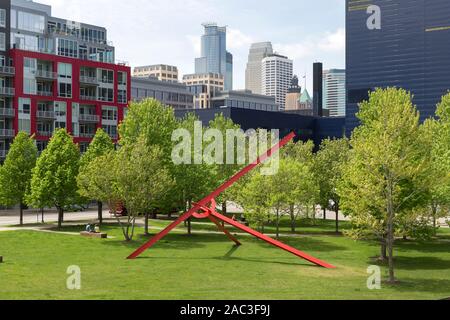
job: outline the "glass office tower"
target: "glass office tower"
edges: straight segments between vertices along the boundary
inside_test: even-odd
[[[400,87],[411,91],[414,96],[414,101],[420,112],[422,121],[435,114],[436,106],[440,99],[450,88],[450,0],[346,0],[347,62],[347,113],[346,117],[347,135],[360,123],[355,115],[358,110],[358,103],[367,98],[369,91],[379,87]],[[373,19],[379,19],[380,24],[378,29]],[[379,16],[377,11],[372,5],[379,6]]]
[[[201,57],[196,59],[195,64],[195,74],[219,73],[225,77],[225,90],[232,90],[232,56],[226,49],[226,27],[219,27],[214,23],[203,24],[205,31],[201,39]]]

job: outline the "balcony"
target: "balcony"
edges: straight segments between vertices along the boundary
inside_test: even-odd
[[[54,111],[37,111],[36,116],[41,119],[55,119],[56,117],[56,115]]]
[[[0,108],[0,116],[7,117],[15,117],[15,110],[12,108]]]
[[[53,92],[45,90],[38,90],[37,93],[37,95],[47,97],[51,97],[53,96]]]
[[[98,98],[94,95],[84,95],[80,94],[80,99],[83,100],[92,101],[96,101],[97,99]]]
[[[15,67],[7,66],[0,66],[0,74],[10,76],[14,76],[15,74]]]
[[[0,129],[0,137],[5,138],[14,138],[15,136],[15,130],[13,129]]]
[[[9,151],[10,150],[0,150],[0,159],[5,159]]]
[[[0,96],[4,96],[13,97],[15,94],[15,89],[10,87],[0,87]]]
[[[52,80],[52,81],[57,79],[58,77],[57,73],[55,72],[48,71],[44,70],[39,70],[39,69],[35,71],[35,75],[37,79],[38,78],[48,80]]]
[[[100,116],[96,115],[86,114],[80,114],[78,120],[79,118],[79,122],[98,123],[99,123],[100,119]]]
[[[95,77],[84,76],[80,76],[80,83],[89,85],[93,85],[98,86],[99,84],[99,82],[97,78]]]
[[[81,138],[87,138],[91,139],[94,138],[95,134],[93,133],[80,133],[79,136]]]
[[[38,136],[43,137],[52,137],[53,133],[53,132],[48,131],[44,131],[38,130],[37,132]]]

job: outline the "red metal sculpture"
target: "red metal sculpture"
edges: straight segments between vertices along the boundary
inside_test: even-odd
[[[238,173],[209,195],[194,205],[192,209],[182,215],[161,232],[130,255],[127,259],[135,259],[161,239],[180,224],[191,217],[202,219],[209,219],[232,241],[237,245],[241,244],[219,221],[219,220],[258,238],[268,243],[291,253],[316,265],[326,268],[336,268],[325,262],[315,258],[303,252],[289,246],[281,242],[271,238],[218,213],[216,210],[216,203],[215,198],[252,170],[272,156],[272,154],[284,146],[295,137],[295,133],[291,133],[276,145],[260,157],[253,163],[249,165]]]

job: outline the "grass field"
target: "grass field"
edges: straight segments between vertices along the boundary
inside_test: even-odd
[[[442,299],[450,297],[450,229],[441,229],[438,238],[430,242],[398,241],[396,254],[397,276],[401,282],[396,287],[383,284],[381,290],[368,290],[366,285],[367,277],[367,267],[375,263],[371,257],[378,255],[379,247],[375,242],[355,241],[345,237],[333,235],[333,222],[318,221],[318,226],[301,225],[298,231],[299,237],[282,237],[282,241],[337,266],[336,270],[327,270],[313,266],[285,252],[247,236],[238,236],[244,245],[236,249],[223,235],[198,233],[214,229],[207,225],[193,225],[194,235],[188,236],[184,230],[176,230],[137,260],[128,261],[124,258],[146,240],[141,235],[132,243],[123,243],[120,229],[112,223],[102,229],[115,238],[105,240],[84,238],[80,236],[32,231],[16,231],[0,232],[0,253],[5,261],[0,266],[0,299]],[[71,291],[66,288],[67,269],[71,264],[81,267],[82,290]],[[169,222],[152,221],[151,226],[162,227]],[[64,228],[66,232],[82,230],[82,226]],[[282,231],[289,234],[288,221],[284,221]],[[383,277],[386,277],[386,267],[382,266]],[[138,228],[137,233],[142,234],[143,230]]]

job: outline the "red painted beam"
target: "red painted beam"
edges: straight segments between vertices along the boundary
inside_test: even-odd
[[[218,219],[235,227],[260,239],[272,245],[282,249],[293,254],[314,264],[322,267],[330,269],[334,269],[335,267],[325,262],[311,256],[301,251],[287,245],[279,241],[273,239],[250,228],[243,225],[234,220],[213,211],[211,214]]]
[[[237,238],[232,235],[227,229],[218,222],[216,218],[210,215],[208,218],[210,220],[217,226],[220,231],[224,232],[226,236],[238,246],[242,245],[241,244],[237,239]]]
[[[295,137],[295,133],[292,132],[269,150],[264,154],[259,157],[255,162],[249,165],[223,184],[216,190],[206,197],[195,204],[193,208],[186,213],[181,216],[175,221],[172,223],[165,229],[134,252],[126,259],[135,259],[146,250],[154,245],[158,241],[164,237],[172,230],[178,225],[191,217],[195,213],[202,209],[201,208],[206,206],[214,199],[235,183],[253,169],[266,160],[270,157],[277,151],[289,142]]]

